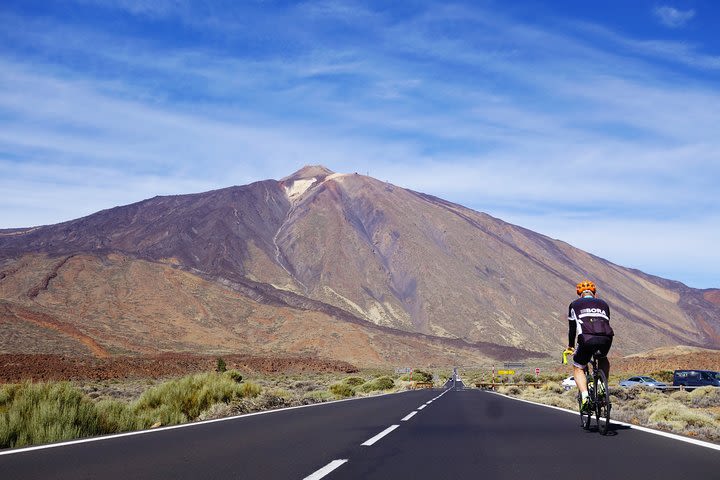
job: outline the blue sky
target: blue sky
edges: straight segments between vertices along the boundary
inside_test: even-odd
[[[323,164],[338,172],[359,172],[448,199],[570,243],[609,260],[701,288],[720,287],[720,188],[720,35],[716,35],[720,5],[713,1],[480,1],[458,2],[249,1],[120,0],[2,1],[0,11],[0,228],[56,223],[161,194],[190,193],[288,175],[305,164]]]

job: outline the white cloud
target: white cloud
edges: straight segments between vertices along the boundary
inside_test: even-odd
[[[675,8],[667,6],[656,7],[653,12],[662,24],[670,28],[679,28],[685,26],[689,20],[695,16],[695,11],[692,9],[685,11],[679,10]]]
[[[409,17],[390,21],[379,12],[368,12],[349,2],[293,6],[298,18],[277,17],[273,31],[283,45],[297,40],[292,24],[308,25],[300,37],[303,48],[292,54],[283,51],[249,55],[204,44],[180,48],[48,20],[0,17],[16,44],[44,55],[0,55],[0,215],[0,228],[52,223],[157,195],[186,193],[285,176],[305,164],[322,163],[339,172],[368,172],[382,180],[449,199],[563,239],[612,260],[660,274],[670,251],[676,251],[677,265],[697,265],[697,272],[717,272],[720,259],[709,250],[705,263],[697,261],[698,238],[718,239],[709,219],[719,199],[715,182],[720,176],[720,141],[714,127],[720,123],[720,93],[710,84],[676,71],[677,64],[706,69],[713,76],[713,57],[678,43],[641,41],[588,25],[563,30],[532,27],[493,12],[436,5]],[[593,209],[588,211],[607,232],[622,227],[623,236],[597,238],[592,244],[572,229],[577,208],[574,198],[580,191]],[[359,17],[363,38],[326,37],[306,22],[335,22],[340,18],[351,26]],[[175,3],[138,2],[123,7],[140,15],[175,17],[165,8]],[[664,234],[661,226],[691,233],[691,238]],[[653,231],[653,249],[639,248],[648,242],[643,230]],[[676,62],[671,68],[648,61],[651,57]]]

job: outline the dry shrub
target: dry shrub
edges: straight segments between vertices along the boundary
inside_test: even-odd
[[[303,403],[316,403],[328,401],[334,399],[333,395],[329,392],[324,390],[317,390],[315,391],[311,391],[306,393],[302,398]]]
[[[688,392],[684,390],[680,390],[673,392],[672,392],[669,397],[676,401],[685,405],[689,405],[690,403],[690,399],[689,392]]]
[[[688,428],[694,428],[713,427],[717,428],[717,424],[713,417],[703,412],[691,409],[679,403],[667,399],[663,401],[659,401],[648,408],[649,422],[661,425],[669,425],[673,431],[685,433]]]
[[[498,392],[502,394],[513,396],[516,396],[521,394],[522,393],[522,389],[520,387],[512,385],[513,386],[502,386],[498,388]]]
[[[231,416],[235,414],[235,410],[233,405],[221,402],[211,405],[208,409],[204,411],[198,416],[198,420],[209,420],[223,418]]]
[[[542,391],[549,392],[556,394],[560,394],[564,393],[564,388],[559,385],[555,382],[546,382],[540,388]]]
[[[711,386],[705,386],[707,387],[698,388],[689,393],[690,403],[692,407],[699,408],[704,408],[720,406],[720,388]]]

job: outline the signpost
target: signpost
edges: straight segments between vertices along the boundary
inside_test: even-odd
[[[540,372],[540,368],[535,368],[535,372],[536,380],[539,376]]]

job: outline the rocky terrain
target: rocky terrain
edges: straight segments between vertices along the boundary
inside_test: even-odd
[[[289,177],[192,195],[158,197],[55,225],[0,231],[0,353],[92,355],[98,358],[178,352],[313,357],[344,361],[360,366],[479,364],[498,359],[519,359],[556,354],[565,341],[567,304],[574,298],[574,284],[582,278],[593,279],[612,308],[616,352],[626,354],[679,344],[720,349],[720,290],[700,290],[619,266],[564,243],[452,203],[357,174],[337,174],[316,165],[304,168]]]

